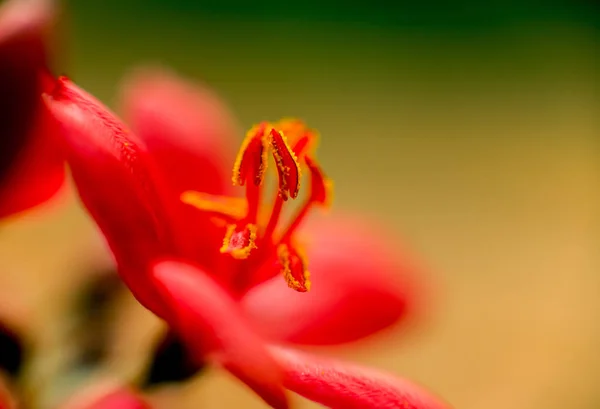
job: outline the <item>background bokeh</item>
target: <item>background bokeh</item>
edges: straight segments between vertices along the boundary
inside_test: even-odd
[[[347,353],[351,358],[417,380],[459,408],[476,409],[594,408],[600,406],[600,322],[598,236],[600,209],[598,130],[598,8],[591,2],[405,2],[320,0],[298,1],[73,0],[65,2],[67,61],[59,68],[108,104],[116,105],[120,78],[132,68],[145,63],[160,63],[214,87],[232,107],[244,128],[260,120],[299,116],[323,133],[319,157],[336,184],[336,209],[364,212],[388,225],[427,263],[437,292],[431,315],[421,329]],[[5,270],[0,277],[0,288],[12,289],[4,297],[50,347],[60,341],[61,323],[54,318],[62,312],[68,290],[78,281],[74,274],[99,247],[94,227],[68,193],[47,208],[1,225],[0,254]],[[224,373],[213,373],[177,393],[182,402],[164,407],[261,408],[263,403]],[[136,341],[121,341],[114,354],[125,367]],[[143,330],[134,336],[143,343]],[[303,401],[298,408],[313,407]]]

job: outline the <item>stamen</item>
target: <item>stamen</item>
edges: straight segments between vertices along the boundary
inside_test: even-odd
[[[281,272],[289,287],[294,290],[300,292],[306,292],[310,290],[311,285],[310,278],[310,274],[306,267],[307,265],[305,254],[299,249],[284,243],[279,245],[277,249],[278,260],[281,268]]]
[[[275,129],[272,129],[270,133],[271,139],[271,145],[273,149],[273,154],[279,174],[279,194],[285,202],[290,197],[297,198],[300,186],[300,168],[296,156],[288,144],[284,135]]]
[[[318,203],[326,207],[330,207],[333,197],[333,181],[326,176],[320,167],[312,157],[306,155],[305,160],[311,174],[311,185],[310,200],[316,203]]]
[[[296,155],[300,158],[316,144],[316,137],[314,133],[308,131],[301,136],[301,137],[297,139],[296,143],[294,145],[293,149]]]
[[[263,182],[268,163],[268,159],[269,137],[266,133],[268,123],[264,122],[255,126],[248,131],[234,163],[232,180],[234,185],[245,186],[246,180],[252,177],[255,185],[259,186]]]
[[[308,128],[304,122],[300,120],[292,118],[287,118],[281,120],[274,125],[274,128],[277,129],[287,137],[298,160],[306,153],[314,150],[318,142],[318,132],[312,129]]]
[[[289,241],[294,232],[304,220],[310,209],[315,203],[326,207],[330,205],[332,198],[332,192],[333,184],[331,180],[327,178],[321,169],[317,164],[315,160],[308,156],[305,157],[308,168],[311,173],[311,189],[310,194],[307,200],[301,208],[279,240],[280,243]]]
[[[269,219],[267,226],[264,233],[265,240],[271,241],[272,236],[279,221],[284,202],[281,196],[277,194]]]
[[[246,224],[240,231],[240,225],[236,224],[227,225],[227,229],[220,252],[229,254],[236,259],[244,259],[248,258],[252,250],[257,248],[256,244],[255,244],[257,236],[257,226],[253,224]]]
[[[187,191],[181,194],[180,199],[183,203],[190,205],[202,211],[213,214],[217,217],[227,220],[231,223],[240,220],[246,215],[248,210],[247,201],[242,198],[212,195],[207,193],[194,191]]]
[[[246,192],[247,212],[246,218],[249,222],[254,223],[258,222],[257,221],[262,191],[262,186],[257,185],[253,184],[249,184],[246,188]]]
[[[332,196],[332,182],[325,175],[312,155],[319,135],[299,120],[289,119],[274,123],[262,122],[248,131],[235,161],[232,179],[234,185],[245,186],[246,194],[244,199],[226,198],[195,192],[185,192],[181,197],[182,201],[208,213],[219,221],[226,223],[226,230],[220,252],[229,254],[233,259],[248,259],[242,264],[229,259],[223,259],[222,273],[235,278],[240,294],[251,286],[278,273],[282,273],[289,287],[300,292],[309,291],[311,285],[306,258],[303,252],[292,244],[292,236],[314,205],[329,206]],[[284,202],[299,195],[301,176],[300,162],[310,170],[310,191],[304,204],[281,235],[274,240],[273,236],[281,217]],[[278,190],[266,225],[263,231],[263,212],[262,205],[263,185],[268,162],[268,151],[272,153],[278,174]],[[259,252],[251,252],[260,247]]]

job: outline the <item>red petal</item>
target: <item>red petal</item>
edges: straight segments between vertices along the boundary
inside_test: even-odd
[[[157,264],[155,268],[155,280],[164,296],[165,302],[170,305],[172,318],[170,322],[180,334],[192,352],[197,355],[200,362],[204,361],[203,357],[207,355],[219,363],[244,382],[272,406],[278,408],[288,408],[287,399],[281,384],[281,370],[270,355],[263,342],[252,330],[241,316],[232,298],[211,278],[202,271],[188,264],[168,261]]]
[[[176,198],[185,191],[192,190],[214,194],[224,194],[231,185],[230,175],[232,162],[233,144],[236,140],[237,129],[231,113],[216,95],[206,87],[185,82],[173,74],[157,69],[147,69],[137,73],[127,80],[124,89],[123,101],[125,116],[136,133],[145,143],[160,167],[166,172],[170,187],[176,190]]]
[[[118,118],[98,101],[66,79],[58,79],[56,90],[45,98],[48,107],[59,123],[65,140],[69,166],[82,201],[104,234],[120,268],[123,279],[143,305],[160,315],[159,298],[150,282],[147,269],[148,258],[161,256],[172,251],[174,246],[170,234],[166,229],[169,224],[169,218],[165,213],[157,186],[159,178],[152,167],[145,147],[132,133],[128,131]]]
[[[237,129],[231,113],[216,95],[206,87],[185,82],[172,73],[158,69],[146,69],[139,71],[126,80],[123,93],[123,103],[125,115],[135,132],[145,143],[168,183],[174,211],[179,217],[173,225],[187,258],[191,258],[208,270],[214,269],[218,252],[205,249],[219,249],[224,230],[215,227],[205,214],[180,202],[181,193],[190,190],[214,194],[222,194],[228,191],[232,185],[230,175],[233,158],[233,145]]]
[[[309,293],[298,293],[287,288],[282,277],[276,277],[252,289],[241,302],[243,306],[265,335],[271,338],[303,344],[337,344],[360,339],[404,319],[415,305],[415,290],[412,278],[415,269],[398,249],[393,252],[389,251],[394,242],[371,225],[350,218],[336,219],[329,218],[311,226],[307,252],[307,262],[312,284]]]
[[[55,196],[64,185],[65,175],[63,153],[56,134],[55,123],[49,120],[47,112],[43,112],[37,119],[39,126],[35,128],[46,132],[34,131],[32,136],[28,137],[28,142],[18,155],[12,166],[0,184],[0,218],[25,210],[43,203]]]
[[[0,122],[1,126],[0,149],[0,217],[29,208],[45,201],[57,192],[63,181],[63,165],[61,156],[52,138],[55,130],[47,120],[41,99],[44,84],[39,74],[46,70],[48,49],[47,38],[53,22],[53,9],[50,2],[42,0],[10,0],[0,6]]]
[[[285,370],[284,383],[285,387],[309,399],[334,409],[381,409],[392,408],[415,409],[446,409],[451,408],[420,387],[406,380],[367,368],[318,357],[292,350],[277,348],[273,348],[272,353]]]

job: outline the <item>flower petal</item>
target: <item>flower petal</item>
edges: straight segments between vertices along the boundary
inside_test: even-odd
[[[417,299],[414,278],[415,268],[399,250],[389,251],[389,244],[394,242],[372,225],[349,217],[334,219],[330,217],[309,227],[306,231],[311,239],[308,246],[307,261],[312,283],[311,290],[306,293],[298,293],[287,288],[282,277],[276,277],[252,289],[242,300],[242,306],[267,337],[302,344],[320,345],[335,344],[354,341],[381,330],[407,317],[416,305]]]
[[[63,184],[64,175],[62,155],[54,138],[55,128],[47,116],[41,97],[45,83],[43,75],[47,69],[49,49],[48,38],[53,24],[54,10],[50,1],[40,0],[10,0],[0,6],[0,120],[2,136],[0,140],[0,217],[21,211],[41,203],[53,196]]]
[[[287,401],[281,382],[281,370],[270,355],[264,343],[252,330],[242,318],[232,298],[211,278],[202,271],[188,264],[171,261],[165,261],[156,265],[154,270],[155,280],[171,310],[170,323],[181,336],[198,362],[202,363],[205,357],[216,361],[244,382],[272,406],[278,408],[288,408]]]
[[[309,399],[334,409],[384,409],[388,408],[423,409],[446,409],[450,407],[420,387],[406,380],[368,368],[319,357],[293,350],[275,347],[271,349],[273,355],[285,370],[284,384],[286,388]]]
[[[168,71],[155,68],[147,68],[136,71],[126,80],[123,88],[122,103],[125,117],[132,128],[148,148],[168,183],[168,187],[178,219],[172,227],[176,230],[186,257],[191,259],[207,270],[214,270],[218,252],[205,250],[220,247],[223,234],[222,228],[217,226],[209,219],[209,215],[181,202],[180,197],[186,190],[221,195],[230,190],[232,184],[230,179],[233,149],[237,128],[233,116],[223,102],[207,87],[187,82]]]
[[[57,195],[65,185],[64,159],[62,149],[56,134],[55,123],[48,119],[48,112],[41,112],[34,120],[39,124],[33,131],[31,136],[27,137],[27,143],[20,151],[0,183],[0,218],[14,214],[44,203]]]
[[[50,7],[40,7],[42,3],[32,1],[10,0],[1,5],[0,12],[0,93],[0,115],[2,127],[2,138],[0,138],[2,159],[0,166],[4,166],[10,158],[15,156],[24,145],[39,106],[39,101],[42,90],[38,77],[38,71],[46,67],[47,61],[45,39],[45,33],[53,20]]]
[[[65,78],[59,78],[52,94],[44,96],[47,105],[59,124],[66,144],[67,160],[81,200],[105,236],[118,264],[121,276],[141,303],[158,315],[162,315],[158,302],[159,298],[149,280],[147,265],[151,257],[158,257],[174,251],[174,241],[168,229],[170,219],[161,198],[159,184],[160,177],[154,169],[144,144],[123,125],[117,117],[93,97]]]
[[[231,185],[229,164],[233,163],[232,153],[237,131],[232,115],[222,101],[210,90],[206,87],[185,82],[174,74],[164,70],[148,68],[137,72],[126,80],[123,93],[123,106],[125,118],[135,132],[144,142],[161,168],[166,172],[170,187],[174,189],[177,197],[186,191],[191,190],[214,194],[224,194]]]

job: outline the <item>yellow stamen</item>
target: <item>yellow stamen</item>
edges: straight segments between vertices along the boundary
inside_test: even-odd
[[[180,200],[184,203],[192,206],[202,211],[213,213],[218,217],[220,216],[227,219],[234,220],[239,220],[243,218],[247,212],[247,203],[244,198],[240,198],[214,195],[202,192],[192,191],[187,191],[181,194]]]

